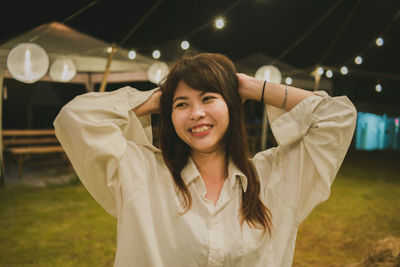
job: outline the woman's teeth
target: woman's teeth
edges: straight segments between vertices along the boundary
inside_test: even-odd
[[[193,128],[190,130],[194,133],[197,133],[204,132],[211,128],[211,126],[203,126],[199,127]]]

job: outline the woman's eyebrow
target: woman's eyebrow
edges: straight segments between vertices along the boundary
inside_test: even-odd
[[[175,101],[180,100],[186,100],[189,98],[184,96],[178,96],[180,97],[176,97],[173,101],[172,103],[173,105]],[[200,92],[199,96],[203,96],[205,94],[209,92],[205,91],[201,91],[201,94]]]

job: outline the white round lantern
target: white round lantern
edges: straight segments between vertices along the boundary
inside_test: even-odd
[[[168,66],[166,63],[158,61],[159,62],[154,62],[149,68],[147,72],[147,74],[149,81],[153,82],[151,83],[159,84],[161,80],[167,76],[169,72]]]
[[[282,79],[282,77],[281,73],[277,67],[271,65],[267,65],[261,67],[256,71],[255,76],[258,79],[262,80],[266,80],[269,82],[277,83],[281,83]]]
[[[75,65],[71,59],[67,57],[59,57],[51,65],[49,73],[52,80],[59,82],[68,82],[72,80],[75,77],[76,73],[76,69]]]
[[[43,48],[36,44],[32,43],[21,43],[15,47],[9,52],[7,60],[7,68],[12,77],[17,80],[26,83],[33,83],[41,79],[47,72],[49,65],[49,60],[48,56],[46,52]]]

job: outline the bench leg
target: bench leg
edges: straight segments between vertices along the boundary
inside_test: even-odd
[[[11,171],[12,169],[14,158],[13,154],[9,153],[7,153],[6,159],[5,174],[8,175],[12,173]]]
[[[23,179],[23,165],[24,161],[28,158],[27,157],[23,157],[26,155],[20,154],[19,154],[17,159],[18,169],[18,177],[19,179]]]

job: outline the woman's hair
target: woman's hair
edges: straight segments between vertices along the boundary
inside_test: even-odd
[[[161,115],[160,136],[160,141],[163,158],[173,177],[176,185],[183,196],[184,200],[183,207],[185,212],[191,208],[192,199],[189,191],[181,176],[181,172],[187,163],[191,151],[190,147],[179,138],[174,128],[171,117],[172,109],[172,101],[176,90],[180,81],[184,82],[187,86],[197,90],[217,93],[221,95],[227,104],[229,112],[229,125],[223,140],[226,145],[226,159],[230,158],[233,162],[243,173],[247,178],[248,182],[247,191],[242,193],[241,212],[242,217],[241,224],[245,221],[252,227],[260,227],[271,234],[271,214],[267,207],[262,203],[259,197],[260,189],[260,184],[253,165],[250,160],[250,154],[247,141],[247,134],[245,126],[244,111],[241,98],[238,91],[238,83],[235,66],[226,56],[218,54],[204,53],[190,57],[186,57],[177,62],[172,68],[165,81],[161,86],[162,94],[160,102]]]

